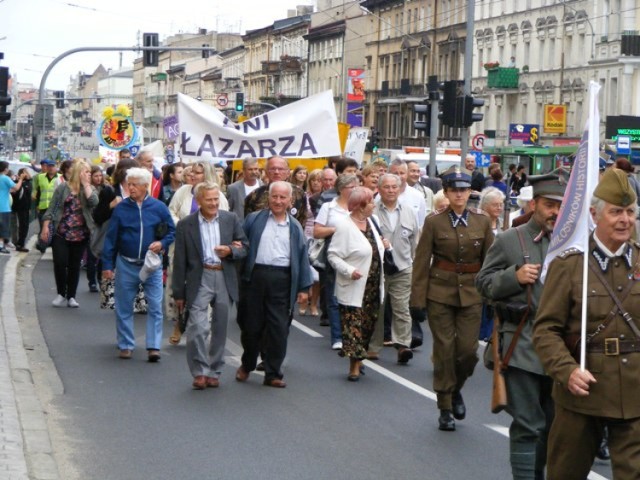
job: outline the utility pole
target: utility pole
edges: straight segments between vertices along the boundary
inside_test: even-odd
[[[474,28],[474,14],[475,2],[471,1],[467,1],[467,21],[465,46],[464,69],[464,80],[463,91],[465,96],[471,95],[471,82],[472,72]],[[463,127],[461,130],[461,167],[464,167],[466,155],[467,155],[469,147],[469,131],[468,127]]]
[[[44,105],[45,101],[45,88],[47,79],[51,71],[56,64],[63,59],[75,53],[84,52],[105,52],[109,51],[122,52],[126,51],[147,52],[178,51],[197,51],[201,52],[204,50],[202,46],[198,47],[176,47],[160,46],[156,47],[142,46],[136,46],[132,47],[81,47],[69,50],[56,57],[48,66],[44,71],[39,88],[38,105]],[[44,115],[43,118],[42,131],[37,135],[36,144],[36,157],[39,161],[43,158],[44,150]]]
[[[437,140],[439,125],[439,121],[438,117],[439,111],[439,88],[437,76],[433,75],[428,77],[428,89],[429,101],[431,104],[430,138],[428,174],[429,178],[436,178],[436,170]]]

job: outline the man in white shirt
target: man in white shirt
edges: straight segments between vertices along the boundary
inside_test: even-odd
[[[243,161],[243,178],[229,185],[227,189],[227,194],[229,206],[229,211],[235,212],[240,220],[244,220],[244,201],[247,196],[262,185],[260,178],[260,170],[257,159],[253,158],[245,158]]]
[[[413,161],[407,161],[407,170],[408,168],[406,184],[417,190],[423,197],[425,201],[427,216],[433,209],[433,198],[434,192],[427,186],[421,183],[421,174],[419,164]]]
[[[407,188],[408,167],[406,163],[400,159],[396,159],[391,163],[389,172],[399,177],[401,181],[400,192],[398,199],[399,202],[404,205],[411,208],[415,214],[418,225],[421,229],[427,214],[426,202],[424,198],[415,188]]]

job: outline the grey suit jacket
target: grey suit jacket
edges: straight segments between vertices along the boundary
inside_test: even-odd
[[[524,262],[522,248],[515,228],[511,228],[497,235],[485,258],[483,265],[475,280],[477,289],[483,297],[494,301],[513,302],[527,303],[527,288],[519,283],[516,276],[516,271]],[[533,286],[532,293],[532,310],[522,331],[517,343],[509,365],[532,373],[543,374],[544,370],[532,343],[532,331],[539,300],[542,292],[542,284],[539,279]],[[542,229],[532,217],[525,225],[517,227],[522,232],[525,245],[530,256],[529,263],[542,265],[546,256],[549,244],[549,240],[545,237],[538,242],[533,242]],[[514,321],[501,324],[501,332],[503,339],[504,354],[509,345],[518,326]]]
[[[244,186],[244,181],[241,179],[229,185],[227,188],[226,194],[229,205],[229,211],[234,212],[242,222],[244,219],[244,205],[246,196]],[[258,185],[261,186],[262,182],[258,179]]]
[[[177,225],[173,265],[172,287],[174,300],[185,300],[188,309],[197,296],[203,272],[204,259],[199,224],[198,211],[182,219]],[[246,257],[248,249],[248,241],[240,221],[233,212],[219,211],[220,244],[231,246],[232,256],[222,258],[223,272],[229,295],[234,302],[238,302],[238,283],[237,270],[233,262]],[[232,241],[241,241],[242,248],[232,247]]]

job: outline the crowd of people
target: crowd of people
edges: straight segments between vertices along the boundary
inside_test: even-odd
[[[364,373],[364,360],[377,360],[384,345],[395,349],[399,365],[408,365],[423,340],[422,324],[428,324],[432,338],[433,388],[437,397],[438,429],[452,432],[467,413],[462,391],[478,362],[479,339],[498,338],[501,361],[492,367],[503,372],[507,394],[506,412],[510,415],[510,460],[514,479],[559,478],[585,478],[596,454],[604,455],[602,442],[608,432],[614,478],[637,478],[640,446],[637,369],[640,339],[637,297],[640,292],[640,248],[634,241],[639,186],[625,160],[601,164],[601,181],[595,191],[591,210],[596,229],[591,234],[586,370],[579,367],[574,347],[580,334],[581,252],[567,251],[551,264],[544,289],[540,276],[570,173],[562,168],[543,175],[527,175],[524,166],[513,166],[507,179],[498,164],[491,164],[485,177],[471,157],[435,178],[426,177],[415,162],[375,161],[361,169],[355,160],[344,157],[332,158],[327,167],[309,172],[302,164],[291,170],[286,158],[269,157],[261,170],[257,159],[246,158],[234,183],[223,168],[204,162],[167,165],[163,172],[154,167],[151,152],[141,152],[134,160],[124,150],[116,167],[106,173],[80,159],[63,166],[61,175],[46,159],[35,180],[20,172],[15,182],[7,177],[7,166],[0,161],[0,187],[17,197],[19,209],[24,195],[35,202],[41,226],[40,245],[52,247],[57,294],[53,306],[79,308],[76,297],[81,261],[86,262],[90,290],[113,298],[105,304],[115,310],[118,357],[127,361],[135,355],[134,311],[146,311],[146,358],[153,363],[160,361],[164,320],[173,321],[170,344],[179,344],[184,331],[193,389],[202,390],[220,386],[228,324],[237,315],[243,352],[235,380],[246,383],[255,369],[264,371],[264,386],[286,388],[283,367],[293,313],[315,317],[330,330],[330,348],[349,360],[346,379],[357,383]],[[0,252],[9,241],[7,208],[0,193]],[[26,233],[19,228],[17,246],[24,250]],[[516,196],[519,209],[510,212],[510,197]]]

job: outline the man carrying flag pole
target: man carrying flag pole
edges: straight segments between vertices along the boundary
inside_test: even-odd
[[[640,347],[640,244],[630,241],[637,212],[635,191],[631,188],[626,173],[616,169],[606,171],[597,187],[590,194],[590,175],[597,175],[598,154],[597,87],[592,84],[590,91],[590,121],[578,153],[549,249],[557,258],[549,265],[533,332],[534,345],[545,369],[554,381],[555,418],[549,436],[547,471],[549,479],[583,480],[587,477],[600,443],[604,428],[608,427],[613,476],[617,479],[636,479],[640,470]],[[591,200],[590,212],[595,224],[594,233],[588,234],[586,201]]]

